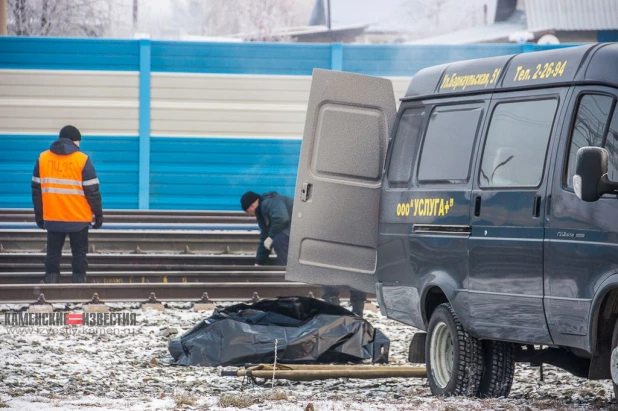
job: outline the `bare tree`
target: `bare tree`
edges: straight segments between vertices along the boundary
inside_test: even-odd
[[[223,1],[217,0],[215,1],[210,1],[206,14],[204,29],[205,34],[213,36],[218,36],[234,34],[242,31],[237,13],[236,12],[236,1]]]
[[[7,14],[6,5],[6,1],[4,0],[0,0],[0,36],[4,36],[7,35],[7,23],[6,12]]]
[[[104,0],[7,0],[8,10],[7,15],[8,31],[9,35],[26,36],[66,36],[99,37],[103,36],[107,33],[110,21],[110,8],[112,3]]]
[[[487,11],[487,0],[467,0],[464,4],[459,0],[407,0],[402,9],[402,15],[407,16],[411,23],[410,26],[415,37],[426,37],[452,31],[460,30],[480,25],[486,25],[484,17]]]
[[[305,25],[308,20],[309,7],[306,14],[298,13],[299,6],[301,10],[306,0],[160,0],[155,3],[151,0],[107,0],[114,3],[110,12],[112,16],[109,33],[109,37],[132,37],[135,32],[148,33],[152,39],[180,39],[206,37],[223,37],[234,36],[249,40],[280,41],[286,38],[279,33],[281,29],[293,26]]]
[[[247,39],[255,41],[290,41],[287,37],[277,33],[281,28],[291,27],[292,15],[291,3],[286,0],[256,0],[250,1],[244,0],[240,0],[238,10],[240,27],[245,29],[243,31],[248,33]]]
[[[204,33],[211,36],[240,35],[246,40],[261,41],[290,41],[286,36],[281,34],[281,29],[300,24],[293,12],[296,0],[211,0],[206,10]]]

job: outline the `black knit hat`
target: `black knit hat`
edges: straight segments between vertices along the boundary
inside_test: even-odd
[[[65,126],[61,129],[59,134],[59,138],[65,138],[69,139],[73,141],[80,141],[81,139],[81,134],[77,128],[71,125],[66,125],[68,126]]]
[[[240,202],[243,211],[246,211],[254,202],[260,198],[260,195],[252,191],[248,191],[242,195]]]

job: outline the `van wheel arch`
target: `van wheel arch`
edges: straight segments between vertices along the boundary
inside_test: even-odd
[[[432,315],[436,308],[442,304],[447,303],[451,304],[442,289],[437,286],[433,286],[426,291],[425,294],[423,305],[422,304],[423,310],[422,315],[425,326],[427,326]]]
[[[610,362],[612,338],[616,322],[618,319],[618,284],[615,288],[611,289],[602,297],[602,301],[594,311],[591,326],[592,333],[591,350],[593,354],[591,365],[589,378],[594,379],[602,379],[611,378],[610,366]]]

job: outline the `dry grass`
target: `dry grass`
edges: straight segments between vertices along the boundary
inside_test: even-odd
[[[182,391],[178,392],[175,392],[172,397],[175,401],[176,407],[182,407],[186,405],[188,406],[192,406],[196,405],[197,401],[197,399],[193,396],[186,392]]]
[[[287,392],[283,391],[276,390],[266,397],[265,399],[278,401],[283,400],[288,400],[289,396]]]
[[[0,408],[9,408],[9,404],[6,402],[2,400],[0,400]]]
[[[50,398],[45,397],[37,395],[32,395],[34,396],[25,396],[24,399],[26,399],[28,401],[35,402],[48,403],[52,401]]]
[[[260,398],[254,398],[249,396],[245,394],[235,394],[233,395],[229,394],[225,394],[220,397],[219,402],[219,407],[226,407],[247,408],[262,401]]]
[[[275,390],[258,396],[252,396],[245,394],[225,394],[220,397],[219,402],[219,406],[224,407],[229,407],[246,408],[256,404],[262,403],[266,401],[285,401],[290,400],[290,396],[288,392],[279,390]]]

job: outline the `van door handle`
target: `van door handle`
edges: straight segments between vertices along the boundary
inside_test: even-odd
[[[538,218],[540,217],[541,203],[541,196],[536,196],[534,197],[533,206],[533,218]]]
[[[309,200],[311,196],[312,186],[312,184],[308,183],[303,183],[301,193],[301,201],[305,202]]]
[[[477,218],[478,217],[480,216],[481,206],[481,196],[476,196],[475,201],[475,209],[474,214]]]

